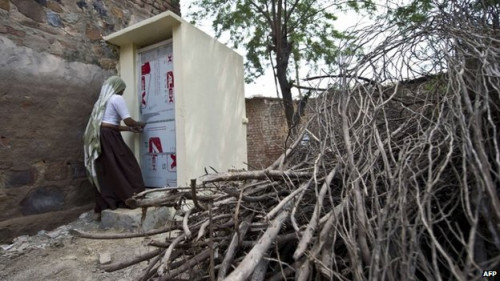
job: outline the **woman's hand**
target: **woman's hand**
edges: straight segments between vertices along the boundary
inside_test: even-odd
[[[143,128],[139,126],[135,127],[129,127],[129,130],[134,133],[141,133],[143,132]]]
[[[130,117],[123,120],[126,125],[130,128],[140,129],[141,133],[143,131],[141,130],[145,127],[146,123],[141,121],[136,121]]]
[[[140,127],[142,130],[146,125],[146,123],[141,121],[137,121],[136,124],[137,122],[137,127]]]

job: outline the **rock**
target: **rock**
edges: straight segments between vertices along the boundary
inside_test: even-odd
[[[37,2],[41,5],[43,6],[47,6],[47,0],[34,0]]]
[[[66,226],[62,226],[53,231],[49,232],[46,233],[47,236],[53,239],[61,237],[68,234],[68,230]]]
[[[83,0],[81,0],[76,3],[80,9],[83,9],[88,7],[88,4]]]
[[[0,9],[6,10],[9,11],[10,9],[10,1],[8,0],[0,0]]]
[[[53,11],[58,13],[62,13],[63,12],[63,8],[56,2],[55,1],[51,1],[47,3],[47,7]]]
[[[102,39],[102,35],[100,29],[94,26],[87,26],[85,33],[88,39],[89,39],[92,41],[98,40]]]
[[[23,214],[26,215],[38,214],[53,211],[61,210],[64,203],[64,195],[60,188],[54,186],[52,187],[41,187],[29,192],[27,196],[21,201],[22,211]]]
[[[72,24],[77,23],[80,19],[81,18],[79,14],[75,13],[66,13],[62,15],[63,21],[67,22],[68,24]]]
[[[26,34],[27,33],[21,30],[16,29],[9,26],[3,26],[2,29],[2,33],[6,33],[19,37],[25,37]]]
[[[17,246],[15,250],[20,253],[24,252],[27,248],[28,250],[29,245],[28,242],[25,242],[21,243],[21,244]]]
[[[0,245],[0,247],[2,250],[3,251],[7,251],[11,249],[14,245],[15,244],[2,244],[4,245]]]
[[[64,26],[59,15],[58,14],[51,11],[47,11],[46,17],[47,15],[47,21],[49,25],[56,27],[62,27]]]
[[[60,248],[64,247],[64,243],[62,241],[58,240],[55,240],[50,242],[50,247],[55,248]]]
[[[69,165],[64,161],[55,161],[47,164],[47,167],[45,173],[45,179],[48,181],[57,181],[66,179],[69,173],[69,169],[70,169]]]
[[[12,167],[12,161],[4,161],[0,160],[0,169],[8,169]],[[0,137],[0,145],[5,145],[4,141],[5,137]]]
[[[89,216],[89,212],[84,212],[86,213],[82,213],[79,217],[80,220],[84,220],[85,219]]]
[[[101,264],[102,265],[111,263],[112,259],[111,258],[111,254],[108,252],[104,252],[99,254],[99,264]]]
[[[7,174],[6,185],[7,188],[18,187],[30,184],[34,182],[34,173],[32,169],[28,169],[24,170],[19,170],[21,171],[12,170]]]
[[[29,18],[35,21],[40,23],[45,22],[46,17],[42,6],[38,3],[34,3],[34,1],[30,0],[12,0],[12,2],[17,8],[20,13]]]
[[[20,244],[28,241],[29,237],[28,235],[21,235],[23,236],[19,236],[14,239],[13,240],[14,244]]]
[[[78,259],[76,255],[69,255],[67,256],[66,256],[62,259],[67,260],[76,260]]]
[[[117,18],[121,20],[124,18],[124,14],[122,10],[116,7],[114,7],[111,9],[111,13]]]
[[[142,209],[127,209],[105,210],[101,212],[101,226],[106,229],[112,228],[133,231],[137,230],[146,231],[162,227],[169,223],[173,218],[175,212],[175,208],[163,207],[151,207],[147,208],[147,212],[143,222],[141,224]]]
[[[99,59],[99,64],[103,69],[107,69],[110,70],[115,69],[116,65],[117,65],[116,60],[109,59],[105,58]]]
[[[98,13],[101,17],[106,17],[107,15],[107,10],[104,4],[101,0],[94,0],[93,2],[93,6],[94,8]]]

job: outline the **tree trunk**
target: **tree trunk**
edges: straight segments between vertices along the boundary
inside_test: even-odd
[[[278,82],[279,82],[283,100],[283,104],[288,128],[290,129],[293,125],[294,107],[291,90],[291,87],[286,75],[287,66],[282,66],[281,68],[279,64],[277,66],[277,70]]]

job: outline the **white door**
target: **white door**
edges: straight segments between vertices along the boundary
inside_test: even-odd
[[[138,75],[139,83],[138,95],[140,107],[140,115],[142,121],[146,122],[146,126],[141,136],[141,146],[140,150],[141,160],[141,166],[144,180],[146,187],[175,187],[177,183],[176,168],[175,118],[175,95],[173,61],[173,50],[171,40],[157,44],[138,51],[138,65],[139,71]]]

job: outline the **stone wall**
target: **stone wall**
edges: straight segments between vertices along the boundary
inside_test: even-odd
[[[261,97],[246,99],[246,113],[249,121],[247,127],[247,139],[248,161],[249,169],[253,170],[266,168],[274,162],[284,151],[286,138],[288,131],[282,103],[282,99]]]
[[[19,46],[29,47],[34,50],[49,53],[63,58],[69,61],[78,61],[98,65],[105,69],[111,69],[115,67],[117,55],[114,49],[102,40],[102,35],[106,35],[160,13],[174,7],[169,1],[155,0],[45,0],[0,0],[0,35],[7,37]],[[177,7],[174,12],[180,13]]]
[[[170,5],[176,1],[142,0],[0,0],[0,202],[0,242],[6,242],[17,235],[33,233],[41,229],[49,229],[74,218],[78,214],[75,209],[90,208],[93,201],[93,190],[86,179],[83,163],[82,136],[93,105],[98,96],[101,84],[107,77],[115,73],[118,56],[116,50],[102,40],[102,35],[107,35],[178,5]]]

